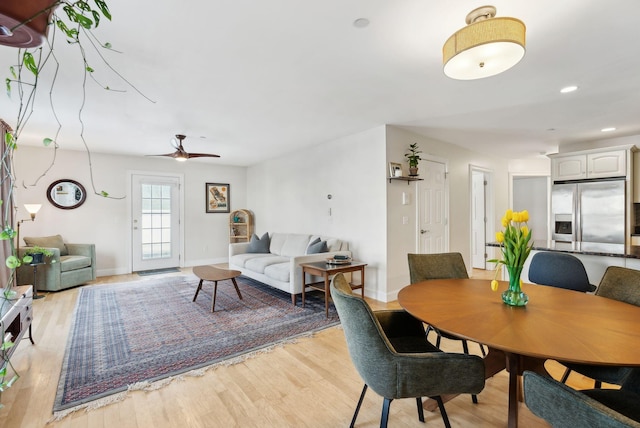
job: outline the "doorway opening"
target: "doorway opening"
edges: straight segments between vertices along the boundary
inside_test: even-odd
[[[487,221],[493,217],[493,174],[491,170],[471,165],[470,164],[469,170],[470,190],[470,206],[471,238],[470,236],[471,250],[472,268],[481,269],[487,269],[487,265],[486,261],[489,257],[486,245],[493,235],[494,231],[493,221]]]

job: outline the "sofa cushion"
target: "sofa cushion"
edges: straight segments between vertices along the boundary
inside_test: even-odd
[[[251,238],[249,244],[246,251],[249,253],[269,253],[270,239],[268,233],[266,233],[260,238],[254,233]]]
[[[63,272],[71,271],[91,266],[91,257],[82,256],[69,255],[65,256],[60,256],[60,270]]]
[[[258,273],[265,273],[265,270],[268,266],[281,263],[289,263],[290,259],[287,257],[278,256],[274,255],[269,255],[266,257],[259,257],[248,259],[245,263],[245,268]]]
[[[27,246],[39,246],[45,248],[58,248],[60,251],[60,256],[64,256],[68,255],[68,251],[66,246],[61,236],[62,235],[53,235],[55,236],[37,237],[25,237],[23,238]]]
[[[310,235],[302,234],[288,234],[286,240],[282,246],[282,250],[280,255],[288,257],[300,256],[305,254],[308,245],[310,241]]]
[[[289,261],[282,263],[278,263],[267,266],[264,271],[265,275],[273,279],[284,282],[289,282],[290,278],[290,272],[291,266]]]
[[[274,233],[271,235],[270,250],[270,254],[282,255],[282,247],[283,247],[288,235],[283,233]]]
[[[230,262],[233,265],[240,267],[245,267],[247,261],[256,258],[267,257],[271,257],[273,254],[265,253],[240,253],[242,254],[237,254],[231,257]]]
[[[307,248],[306,253],[307,254],[314,254],[328,252],[327,242],[325,241],[320,240],[320,238],[316,238],[316,240],[312,241]]]

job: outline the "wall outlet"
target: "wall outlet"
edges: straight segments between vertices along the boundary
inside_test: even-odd
[[[403,216],[402,220],[402,224],[406,225],[409,224],[409,220],[408,216]]]

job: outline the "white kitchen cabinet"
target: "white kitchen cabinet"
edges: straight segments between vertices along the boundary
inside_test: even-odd
[[[551,162],[552,168],[552,177],[554,181],[570,180],[583,179],[587,177],[587,156],[583,154],[581,155],[571,155],[552,158]]]
[[[560,154],[552,155],[551,163],[552,169],[552,177],[553,181],[573,180],[595,178],[626,177],[627,173],[627,150],[621,149],[622,150],[600,151],[589,153],[577,153],[564,155]]]
[[[625,177],[627,172],[626,165],[626,149],[606,152],[587,154],[587,178]]]

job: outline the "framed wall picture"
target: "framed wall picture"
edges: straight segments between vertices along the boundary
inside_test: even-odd
[[[230,184],[214,183],[206,183],[206,193],[205,197],[206,201],[206,213],[230,213]]]
[[[403,175],[402,170],[402,166],[400,163],[390,162],[389,163],[389,177],[400,177]]]

